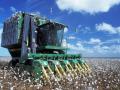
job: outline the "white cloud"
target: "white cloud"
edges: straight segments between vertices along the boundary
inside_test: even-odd
[[[117,56],[118,57],[120,53],[120,46],[118,45],[113,45],[109,46],[94,46],[93,51],[94,49],[94,53],[96,53],[98,55],[110,57],[114,57]]]
[[[101,42],[101,40],[97,38],[91,38],[89,42],[91,44],[100,44]]]
[[[84,49],[85,51],[85,48],[82,44],[81,42],[77,42],[76,45],[76,47],[77,45],[76,50],[78,49],[83,51]]]
[[[77,49],[76,45],[68,43],[68,48],[72,49],[73,50],[77,50],[78,48]]]
[[[78,33],[82,33],[86,34],[87,33],[91,33],[91,28],[87,26],[79,25],[78,25],[76,29],[77,34]]]
[[[64,33],[67,33],[68,32],[68,28],[64,28]]]
[[[120,2],[120,0],[56,0],[56,3],[59,9],[62,10],[66,10],[70,12],[74,11],[75,12],[84,12],[92,14],[95,14],[101,12],[108,12],[110,9],[112,7],[119,4]]]
[[[81,42],[77,42],[75,45],[70,43],[68,45],[68,49],[69,47],[68,53],[73,54],[79,54],[77,53],[84,55],[82,56],[93,56],[93,52],[92,48],[85,47]],[[89,55],[89,54],[90,54],[91,55]]]
[[[119,57],[120,53],[120,45],[118,44],[119,45],[114,44],[114,41],[112,44],[108,45],[100,44],[102,43],[103,43],[101,40],[96,38],[95,40],[95,38],[91,38],[88,42],[88,43],[84,43],[82,42],[86,42],[88,41],[79,41],[75,43],[77,44],[73,44],[69,42],[70,43],[66,43],[68,48],[71,50],[68,50],[68,53],[76,54],[77,53],[78,54],[79,53],[83,55],[85,57]],[[93,45],[89,47],[90,42],[92,44]],[[108,42],[107,40],[106,43]],[[99,43],[99,44],[95,44],[98,43]]]
[[[77,50],[75,51],[84,50],[84,48],[81,42],[78,42],[75,44],[68,43],[66,39],[63,39],[62,44],[63,47],[66,47],[72,50]]]
[[[11,6],[10,9],[14,14],[16,11],[17,11],[15,7]]]
[[[68,48],[72,49],[73,50],[80,51],[84,51],[85,49],[85,48],[81,42],[78,42],[75,44],[68,43]]]
[[[97,45],[101,45],[103,42],[98,38],[90,38],[90,40],[88,41],[80,41],[84,44],[88,44]]]
[[[67,47],[67,43],[66,39],[63,39],[62,41],[62,45],[63,47]]]
[[[105,46],[101,47],[105,50],[109,50],[111,48],[107,46]]]
[[[115,38],[113,39],[104,41],[104,42],[101,43],[103,44],[116,44],[114,43],[119,44],[120,44],[120,38]]]
[[[74,36],[69,36],[68,39],[73,40],[77,38]]]
[[[36,15],[40,16],[40,12],[38,11],[34,12],[31,12],[32,15]]]
[[[111,34],[116,34],[120,33],[120,26],[118,27],[114,27],[111,25],[107,23],[104,22],[100,24],[96,24],[96,29],[99,31],[103,31],[107,32]]]

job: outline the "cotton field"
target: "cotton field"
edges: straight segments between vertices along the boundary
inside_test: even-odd
[[[66,77],[62,80],[60,80],[56,77],[52,75],[50,75],[51,79],[51,85],[49,84],[45,81],[43,81],[43,79],[33,81],[30,76],[28,72],[26,71],[20,74],[16,73],[14,69],[12,68],[10,68],[8,69],[7,65],[3,64],[3,62],[1,62],[0,71],[0,90],[120,90],[120,59],[116,59],[100,58],[85,58],[86,61],[89,65],[92,71],[91,73],[87,73],[85,74],[81,73],[80,75],[76,76],[73,78],[69,72]]]

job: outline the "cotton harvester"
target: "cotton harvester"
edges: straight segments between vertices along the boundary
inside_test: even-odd
[[[49,20],[45,18],[40,17],[36,15],[20,12],[10,18],[4,22],[4,24],[2,36],[2,41],[1,46],[8,49],[9,52],[12,58],[12,59],[10,62],[12,67],[17,67],[21,68],[22,66],[23,70],[26,70],[31,73],[31,76],[35,78],[39,78],[40,76],[44,76],[45,79],[49,81],[50,75],[49,77],[49,73],[53,73],[55,75],[60,78],[63,78],[69,72],[70,72],[74,75],[80,74],[82,71],[83,73],[89,71],[89,66],[85,63],[84,59],[83,61],[80,54],[68,54],[67,55],[66,50],[68,48],[62,47],[62,42],[64,30],[66,27],[65,25]]]

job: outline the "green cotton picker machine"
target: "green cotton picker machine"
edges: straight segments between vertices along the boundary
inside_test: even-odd
[[[13,68],[17,67],[27,71],[31,74],[31,77],[36,78],[40,78],[42,75],[49,83],[50,81],[50,77],[49,75],[50,73],[55,75],[56,76],[61,79],[65,77],[68,73],[70,73],[74,76],[73,77],[78,75],[79,74],[83,74],[89,72],[90,70],[88,66],[82,58],[80,54],[67,54],[66,52],[66,48],[64,47],[62,47],[62,42],[64,31],[64,30],[66,27],[65,25],[46,19],[36,15],[20,12],[18,12],[18,13],[7,20],[4,23],[3,31],[2,36],[2,41],[1,46],[8,49],[9,52],[12,58],[11,62],[10,60],[10,64]]]

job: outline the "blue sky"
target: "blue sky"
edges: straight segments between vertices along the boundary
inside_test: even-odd
[[[63,42],[63,46],[71,48],[71,50],[69,50],[69,53],[80,53],[84,56],[89,57],[120,57],[120,0],[95,0],[97,1],[91,0],[0,0],[0,40],[3,26],[3,22],[15,12],[18,11],[22,11],[26,12],[33,13],[43,16],[58,22],[63,23],[69,27],[69,28],[65,30],[65,34]],[[0,48],[0,56],[9,56],[9,54],[7,50],[1,47]]]

